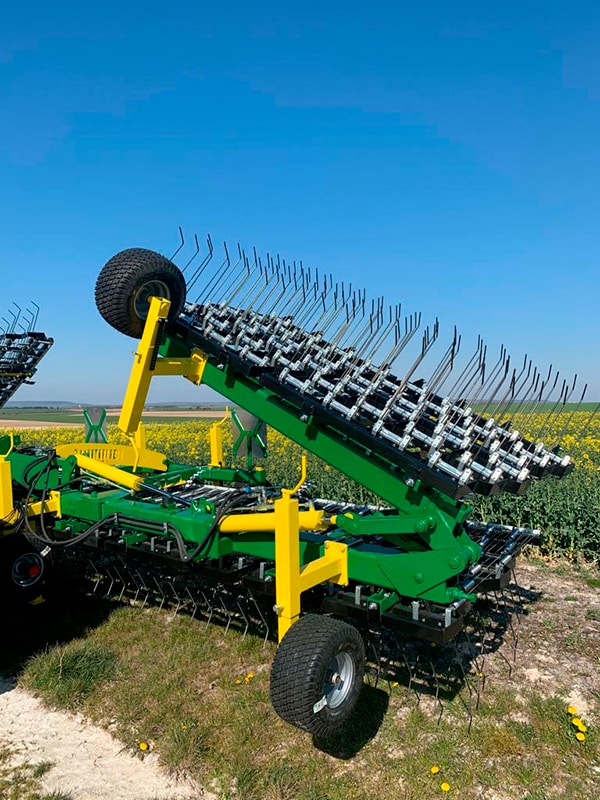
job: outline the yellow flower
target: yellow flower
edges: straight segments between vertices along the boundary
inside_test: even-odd
[[[567,708],[567,712],[571,715],[576,715],[577,713],[577,709],[573,705],[569,705]]]
[[[451,787],[450,788],[450,784],[446,782],[443,782],[440,787],[443,792],[449,792]]]
[[[396,681],[393,681],[391,684],[392,688],[397,688],[399,685],[400,684]]]
[[[243,682],[241,678],[235,678],[234,680],[234,684],[239,685]]]
[[[253,672],[248,672],[245,677],[244,680],[246,684],[249,684],[255,676]]]
[[[441,768],[437,765],[434,765],[430,767],[430,772],[431,774],[435,774],[439,773],[440,769]]]
[[[571,721],[574,726],[578,727],[582,724],[583,724],[581,719],[577,717],[573,717]]]
[[[585,741],[586,737],[584,733],[579,731],[575,735],[577,740],[582,742]]]
[[[581,723],[577,726],[579,730],[579,731],[584,733],[587,732],[587,727],[584,722],[579,722]]]
[[[139,744],[139,749],[142,751],[147,751],[149,748],[149,744],[145,741],[140,741]]]

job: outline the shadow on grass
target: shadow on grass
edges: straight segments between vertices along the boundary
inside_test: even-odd
[[[341,733],[328,738],[313,736],[313,745],[318,749],[336,758],[347,760],[352,758],[370,741],[375,737],[386,715],[389,703],[389,696],[387,692],[369,685],[365,684],[361,693],[356,709]]]
[[[88,631],[99,626],[122,604],[93,596],[86,595],[70,587],[66,586],[47,592],[47,600],[37,605],[15,605],[4,607],[0,624],[0,633],[2,637],[2,647],[0,651],[0,675],[8,677],[17,675],[31,656],[51,646],[65,644],[84,635]]]

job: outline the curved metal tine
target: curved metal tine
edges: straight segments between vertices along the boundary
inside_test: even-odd
[[[293,318],[292,308],[296,308],[299,302],[299,293],[304,290],[304,272],[302,262],[297,263],[294,260],[291,265],[287,265],[288,269],[288,278],[290,285],[293,285],[293,291],[289,291],[289,296],[287,300],[283,305],[279,313],[281,317],[289,317]]]
[[[532,402],[531,398],[536,396],[541,378],[537,367],[535,367],[529,388],[526,388],[520,401],[515,409],[511,413],[510,421],[512,427],[512,422],[522,413],[521,409],[531,404]],[[505,457],[512,455],[514,449],[519,439],[515,438],[503,449]],[[521,420],[518,425],[521,427]]]
[[[541,405],[546,406],[550,403],[552,403],[551,398],[555,390],[559,380],[560,374],[557,369],[554,379],[552,383],[550,381],[552,366],[551,364],[548,378],[546,382],[547,391],[542,400]],[[531,433],[531,439],[540,441],[544,423],[548,417],[546,412],[538,422],[539,423]]]
[[[230,266],[231,262],[226,242],[223,242],[224,258],[211,277],[206,283],[204,291],[200,297],[199,302],[204,303],[210,302],[211,295],[216,289],[219,286],[222,279],[226,274]]]
[[[20,308],[17,304],[13,302],[13,305],[17,306],[18,311],[16,315],[13,311],[9,308],[7,312],[13,319],[12,323],[10,323],[10,327],[9,332],[12,333],[15,331],[15,327],[17,323],[20,313]]]
[[[244,630],[242,636],[242,642],[244,641],[249,629],[250,625],[250,621],[245,612],[238,598],[236,598],[236,604],[239,609],[245,624]]]
[[[305,305],[309,290],[310,282],[308,271],[304,267],[301,260],[297,266],[294,261],[294,276],[295,296],[291,295],[289,300],[284,309],[285,316],[288,317],[294,321],[294,327],[298,327],[296,319],[298,315]]]
[[[31,329],[32,331],[36,329],[40,308],[34,301],[31,301],[31,304],[34,306],[35,310],[34,318],[32,322],[32,326]]]
[[[307,273],[310,280],[307,289],[307,293],[303,311],[298,315],[297,326],[303,329],[308,333],[312,331],[311,321],[320,303],[319,288],[319,273],[318,269],[314,269],[314,278],[311,277],[311,269],[308,268]]]
[[[442,385],[448,374],[452,371],[455,360],[460,350],[461,338],[458,333],[456,326],[454,326],[453,335],[452,339],[446,351],[428,380],[426,388],[429,394],[436,395],[438,387]]]
[[[531,363],[528,359],[527,355],[525,355],[521,371],[517,374],[516,368],[514,368],[507,388],[503,395],[497,400],[490,416],[500,425],[500,421],[502,417],[503,410],[506,406],[507,401],[510,396],[512,402],[513,402],[518,393],[517,385],[527,368],[528,362],[531,367]],[[509,358],[507,362],[509,364]]]
[[[386,362],[391,366],[412,339],[419,329],[421,325],[422,316],[420,312],[413,312],[407,319],[405,316],[404,335],[399,340],[390,353],[386,358]]]
[[[331,329],[339,331],[339,328],[333,328],[339,324],[340,317],[344,317],[347,310],[345,295],[343,284],[335,283],[333,290],[333,305],[330,311],[329,318],[325,320],[321,328],[321,335],[333,352],[337,348],[330,342],[330,333]]]
[[[482,338],[479,335],[476,350],[468,361],[447,392],[447,396],[451,399],[464,399],[464,395],[462,391],[463,386],[470,383],[472,374],[477,374],[482,351],[485,345]]]
[[[353,356],[350,368],[354,369],[356,365],[363,362],[362,355],[366,345],[373,336],[374,324],[373,320],[375,315],[375,300],[371,299],[371,311],[366,316],[366,293],[362,302],[365,313],[363,325],[355,333],[354,341],[350,344],[350,348],[353,352]]]
[[[579,438],[582,439],[587,435],[587,432],[593,419],[600,409],[600,402],[588,413],[588,419],[580,434],[579,433]]]
[[[440,709],[439,715],[437,720],[437,724],[439,725],[444,711],[444,706],[440,698],[440,684],[438,675],[433,662],[433,659],[429,656],[428,660],[430,665],[432,676],[435,688],[435,693],[434,700],[435,704],[439,705]]]
[[[201,276],[208,265],[212,261],[214,249],[211,237],[208,235],[206,240],[207,246],[207,253],[192,275],[187,281],[187,286],[188,292],[192,288],[200,276]],[[199,298],[195,301],[199,303]]]
[[[238,250],[238,258],[236,262],[230,266],[228,273],[222,281],[222,290],[220,294],[216,296],[213,302],[218,305],[231,305],[231,292],[233,291],[233,287],[239,284],[239,278],[237,273],[240,263],[243,263],[243,252],[238,242],[237,248]],[[229,296],[229,301],[224,300]]]
[[[22,316],[25,317],[26,327],[25,332],[29,332],[33,331],[32,325],[34,318],[34,313],[30,308],[26,308]]]
[[[369,351],[366,353],[365,360],[370,363],[374,362],[378,353],[384,345],[386,341],[395,329],[398,321],[394,315],[394,311],[392,307],[388,305],[388,322],[385,324],[385,313],[384,298],[380,297],[378,302],[377,323],[377,327]],[[381,365],[380,362],[378,369]]]
[[[549,384],[550,384],[552,373],[552,364],[550,364],[548,374],[539,387],[539,392],[536,388],[535,396],[536,398],[530,406],[529,410],[524,413],[520,423],[521,430],[528,431],[529,438],[532,438],[532,431],[530,427],[532,421],[538,413],[539,406],[545,402],[547,396],[545,393]]]
[[[429,326],[424,330],[421,345],[421,351],[390,397],[385,406],[373,430],[375,431],[375,427],[379,430],[383,425],[388,415],[393,408],[399,398],[403,393],[413,374],[418,368],[429,351],[436,341],[439,335],[439,324],[437,318],[432,328]]]
[[[492,388],[486,388],[488,399],[486,403],[477,415],[480,419],[494,417],[497,401],[498,393],[500,392],[510,373],[510,366],[511,360],[505,347],[502,344],[499,359],[490,374],[490,383],[497,381]]]
[[[183,267],[182,272],[184,273],[197,257],[200,251],[200,247],[198,238],[198,234],[194,234],[195,251]]]
[[[563,379],[559,393],[551,409],[548,411],[541,424],[538,432],[536,432],[536,439],[543,440],[550,429],[551,425],[558,413],[557,409],[565,404],[568,391],[568,384],[566,378]]]
[[[243,291],[246,284],[251,279],[252,271],[248,257],[244,249],[243,249],[238,242],[238,255],[241,260],[242,266],[242,271],[241,269],[242,276],[245,274],[238,282],[237,288],[235,288],[229,298],[227,305],[232,306],[238,294]]]
[[[267,253],[267,260],[271,274],[271,289],[265,296],[256,309],[256,313],[260,314],[267,317],[280,298],[285,292],[285,284],[283,280],[279,263],[275,263],[271,256]],[[273,295],[275,295],[275,300],[272,300]],[[280,288],[283,283],[283,289]]]
[[[345,303],[346,320],[340,327],[336,333],[330,340],[331,346],[346,350],[350,348],[349,340],[353,337],[353,329],[360,326],[365,310],[364,298],[360,290],[354,290],[349,283],[348,292],[348,297]]]
[[[411,377],[418,368],[430,350],[437,340],[439,335],[439,321],[436,319],[432,328],[428,326],[424,331],[422,341],[421,351],[413,363],[409,370],[402,379],[402,390],[410,380]]]
[[[244,314],[252,314],[252,303],[260,286],[266,286],[266,280],[261,260],[257,253],[255,248],[253,248],[253,263],[251,267],[248,259],[246,262],[247,270],[249,270],[249,278],[254,274],[254,279],[246,285],[238,304]]]
[[[170,260],[173,261],[174,259],[182,249],[185,244],[185,240],[183,230],[181,226],[178,226],[178,229],[180,241],[179,245],[170,257]]]
[[[588,387],[586,383],[579,400],[569,415],[558,434],[555,440],[556,442],[560,442],[568,429],[571,423],[572,419],[574,415],[579,409],[584,400]],[[577,379],[577,375],[575,375],[572,389],[571,394],[575,389]]]

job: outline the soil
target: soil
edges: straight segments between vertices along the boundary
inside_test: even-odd
[[[487,681],[501,682],[519,692],[529,686],[542,696],[563,695],[566,704],[573,704],[588,724],[600,724],[600,590],[592,588],[569,567],[564,576],[559,569],[521,560],[517,574],[518,584],[513,590],[524,611],[513,616],[512,628],[505,632],[497,649],[489,648],[483,666]],[[0,744],[9,745],[15,752],[15,763],[48,761],[54,765],[43,778],[45,791],[65,791],[75,800],[96,800],[113,796],[122,800],[154,800],[208,798],[213,796],[196,786],[173,781],[158,768],[156,756],[151,752],[137,758],[124,751],[121,745],[106,732],[89,724],[79,716],[45,709],[40,702],[12,683],[0,681]]]

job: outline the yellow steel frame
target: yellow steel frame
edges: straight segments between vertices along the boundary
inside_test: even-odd
[[[324,546],[324,554],[300,568],[300,546],[299,535],[302,527],[301,516],[304,512],[299,512],[299,501],[293,497],[306,478],[306,456],[302,455],[301,481],[292,489],[283,489],[281,498],[274,502],[275,541],[276,603],[274,608],[278,617],[278,638],[280,642],[291,627],[299,618],[301,611],[301,593],[323,582],[330,582],[342,585],[349,584],[347,553],[348,545],[335,541],[325,541]]]
[[[209,432],[210,454],[210,467],[222,467],[224,463],[223,448],[223,428],[230,415],[228,406],[226,407],[223,419],[217,422],[212,423]]]
[[[162,298],[153,297],[150,302],[149,311],[142,337],[134,354],[134,361],[118,424],[118,426],[133,442],[141,422],[141,417],[151,380],[155,376],[166,375],[183,376],[195,384],[200,385],[207,358],[200,350],[193,350],[189,358],[170,358],[158,357],[156,351],[159,345],[158,336],[161,321],[166,320],[170,309],[170,301]]]
[[[327,540],[324,545],[324,555],[300,568],[300,530],[324,530],[331,524],[322,512],[312,510],[300,512],[298,499],[292,497],[306,478],[306,457],[303,455],[301,482],[292,490],[282,490],[282,497],[275,501],[273,513],[262,514],[232,515],[221,520],[220,528],[223,533],[245,530],[275,531],[276,604],[275,609],[278,616],[278,635],[280,641],[301,614],[301,592],[327,581],[343,585],[348,585],[347,544]],[[152,297],[142,337],[134,354],[134,360],[118,424],[138,451],[144,448],[143,435],[140,431],[141,417],[151,380],[154,376],[165,375],[183,376],[197,385],[201,384],[207,357],[199,350],[193,350],[189,358],[163,358],[157,353],[160,324],[168,318],[170,303],[167,299]],[[83,468],[132,489],[138,488],[140,479],[116,469],[108,464],[99,465],[83,453],[76,453],[78,464]],[[226,418],[211,427],[210,440],[212,466],[223,464],[222,426]]]

